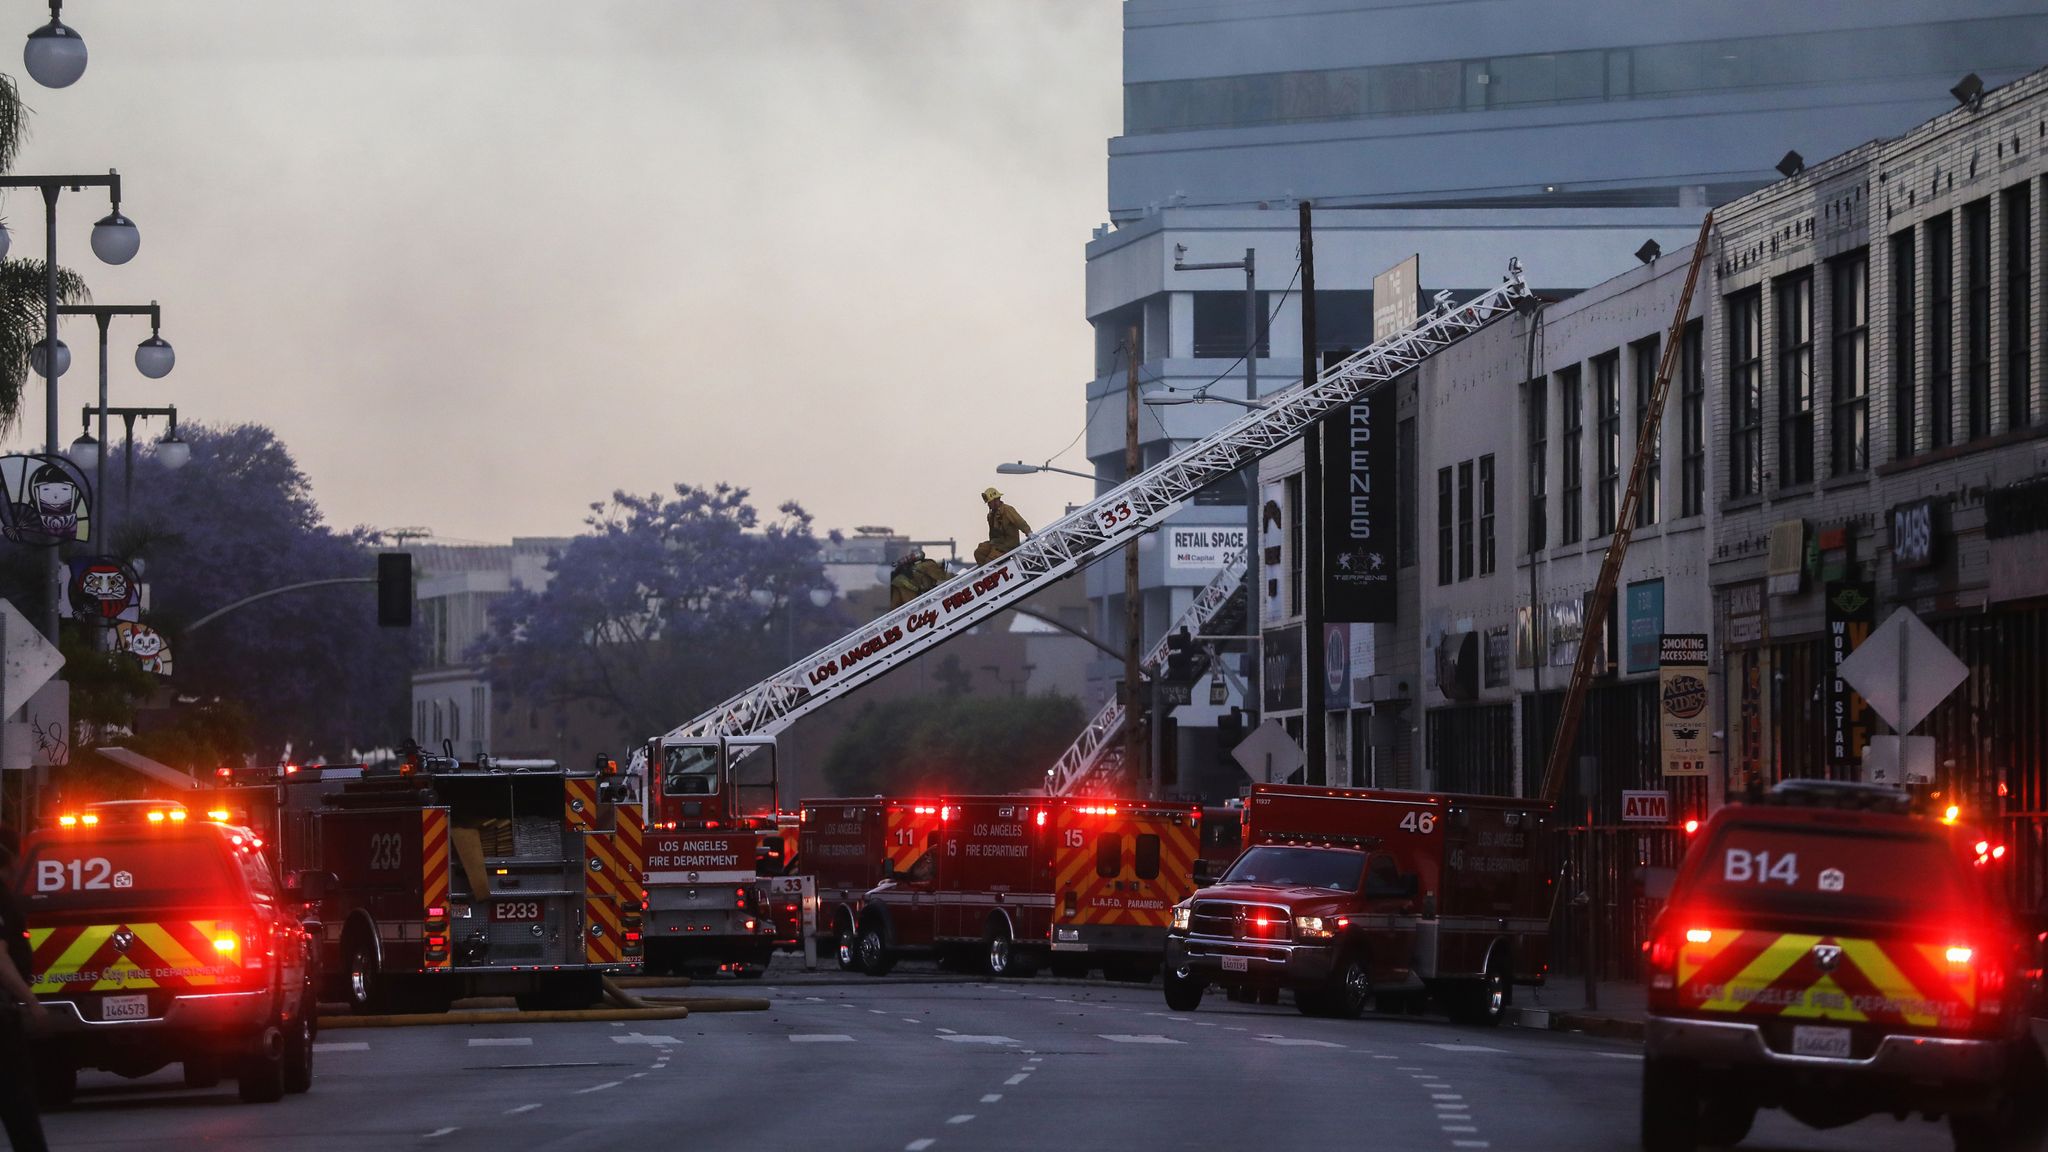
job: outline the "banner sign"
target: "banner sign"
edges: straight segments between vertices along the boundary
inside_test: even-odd
[[[1664,776],[1707,776],[1707,701],[1708,637],[1704,634],[1663,635],[1660,645],[1659,717],[1662,770]]]
[[[1259,540],[1260,556],[1259,570],[1263,585],[1260,598],[1261,623],[1268,626],[1277,625],[1286,618],[1286,605],[1283,597],[1287,576],[1285,505],[1284,486],[1280,483],[1262,484]]]
[[[1662,578],[1628,585],[1626,592],[1626,671],[1632,673],[1656,671],[1660,665],[1660,640],[1664,624],[1664,583]]]
[[[1239,559],[1244,548],[1246,529],[1242,526],[1231,527],[1215,526],[1170,526],[1166,529],[1169,567],[1179,569],[1218,569],[1226,567]]]
[[[1346,622],[1394,622],[1396,618],[1395,392],[1383,386],[1366,397],[1335,409],[1321,421],[1323,461],[1323,591],[1325,620]]]
[[[1351,699],[1350,685],[1352,677],[1351,655],[1352,651],[1351,625],[1343,623],[1324,624],[1325,638],[1324,650],[1325,662],[1325,707],[1327,711],[1342,711],[1349,708]]]
[[[1303,632],[1299,625],[1281,629],[1267,630],[1263,640],[1262,681],[1264,710],[1269,713],[1302,709],[1304,696],[1303,673]]]
[[[132,569],[114,556],[74,557],[66,561],[68,576],[60,591],[60,615],[95,627],[110,628],[121,622],[139,622],[141,615],[141,584]]]
[[[1377,342],[1413,326],[1420,315],[1419,255],[1414,255],[1373,278],[1373,340]]]
[[[0,533],[15,543],[46,547],[92,540],[91,487],[80,467],[65,456],[52,454],[14,454],[0,457]]]
[[[1826,724],[1829,737],[1828,759],[1832,765],[1854,768],[1870,735],[1869,709],[1861,695],[1847,685],[1841,673],[1842,664],[1874,629],[1875,585],[1856,581],[1839,581],[1826,586],[1825,609],[1831,668]]]

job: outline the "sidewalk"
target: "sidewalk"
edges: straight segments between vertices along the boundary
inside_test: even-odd
[[[1560,979],[1554,978],[1541,988],[1516,988],[1510,1021],[1518,1026],[1577,1032],[1617,1039],[1639,1042],[1643,1038],[1647,991],[1641,983],[1604,981],[1594,988],[1594,1004],[1589,1005],[1584,980],[1574,976]]]

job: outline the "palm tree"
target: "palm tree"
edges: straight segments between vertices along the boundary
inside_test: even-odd
[[[46,316],[46,265],[39,259],[11,259],[0,262],[0,432],[11,430],[20,415],[21,401],[30,376],[30,349],[42,340]],[[0,172],[11,171],[26,133],[28,111],[12,78],[0,73]],[[60,303],[88,302],[90,294],[82,278],[68,269],[58,268],[58,295]]]

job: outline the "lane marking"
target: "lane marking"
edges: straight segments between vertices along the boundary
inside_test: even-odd
[[[1173,1045],[1181,1045],[1185,1042],[1156,1034],[1098,1034],[1101,1039],[1117,1043]]]
[[[1482,1140],[1452,1140],[1453,1147],[1462,1148],[1469,1148],[1482,1149],[1490,1147],[1490,1142]]]
[[[998,1093],[991,1093],[982,1095],[980,1102],[986,1104],[999,1102],[1002,1098],[1002,1094]]]
[[[919,1020],[911,1018],[900,1018],[905,1023],[915,1025],[922,1023]]]
[[[1019,1073],[1013,1075],[1004,1081],[1005,1086],[1013,1087],[1023,1084],[1028,1078],[1029,1073]]]
[[[430,1139],[447,1135],[459,1130],[454,1127],[445,1127],[425,1134],[423,1138]]]
[[[870,1009],[868,1010],[871,1014],[882,1015],[886,1015],[886,1010]]]
[[[315,1042],[314,1052],[368,1051],[370,1046],[367,1042]]]
[[[1638,1061],[1644,1060],[1643,1055],[1636,1053],[1596,1052],[1591,1055],[1604,1058]]]
[[[1482,1045],[1453,1043],[1426,1043],[1421,1046],[1448,1052],[1501,1054],[1507,1054],[1507,1050]]]
[[[975,1118],[973,1114],[960,1114],[950,1118],[945,1122],[950,1125],[957,1125],[966,1123],[971,1121]]]
[[[790,1042],[805,1043],[853,1042],[853,1037],[846,1034],[792,1034],[788,1036]]]
[[[1461,1103],[1436,1103],[1433,1106],[1440,1111],[1446,1111],[1465,1112],[1469,1110],[1469,1105]]]
[[[621,1081],[610,1081],[587,1088],[578,1090],[576,1094],[588,1094],[612,1088],[620,1085]]]
[[[955,1030],[941,1027],[937,1027],[935,1030],[940,1033],[950,1035],[957,1034]]]
[[[468,1047],[502,1047],[531,1046],[533,1040],[528,1037],[500,1037],[496,1038],[472,1038],[467,1041]],[[614,1040],[621,1039],[614,1036]]]
[[[1300,1039],[1277,1036],[1259,1036],[1259,1041],[1278,1046],[1305,1047],[1316,1047],[1338,1049],[1346,1047],[1342,1044],[1326,1041],[1310,1039]]]
[[[1027,1062],[1028,1063],[1037,1063],[1042,1062],[1043,1057],[1037,1056],[1031,1056]]]
[[[1459,1101],[1463,1099],[1462,1095],[1454,1093],[1432,1093],[1431,1099],[1441,1101]]]
[[[1390,1055],[1375,1054],[1371,1058],[1382,1060],[1396,1060],[1398,1057]]]
[[[537,1109],[543,1106],[541,1103],[531,1103],[517,1106],[516,1106],[505,1111],[504,1115],[516,1115]]]
[[[1478,1130],[1476,1126],[1444,1125],[1441,1129],[1448,1133],[1476,1133]]]
[[[633,1079],[643,1078],[647,1073],[643,1071],[630,1074],[628,1078]]]
[[[997,1045],[1008,1045],[1016,1044],[1020,1042],[1010,1037],[999,1035],[983,1035],[954,1033],[937,1037],[943,1041],[959,1043]]]
[[[665,1047],[680,1044],[674,1036],[654,1034],[645,1034],[636,1031],[621,1035],[611,1036],[613,1042],[623,1044],[634,1044]]]
[[[924,1138],[915,1140],[906,1145],[906,1152],[924,1152],[924,1150],[929,1148],[936,1142],[931,1138]]]
[[[1244,1027],[1228,1026],[1224,1026],[1226,1030],[1236,1032],[1245,1032],[1249,1030]]]

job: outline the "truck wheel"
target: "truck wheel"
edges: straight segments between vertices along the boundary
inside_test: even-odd
[[[1751,1130],[1758,1112],[1758,1107],[1753,1101],[1725,1092],[1710,1095],[1706,1100],[1701,1115],[1700,1133],[1703,1142],[1714,1147],[1733,1147],[1745,1139]]]
[[[1644,1062],[1641,1102],[1641,1142],[1644,1152],[1695,1152],[1700,1138],[1700,1099],[1695,1071],[1689,1067],[1665,1060],[1646,1058]]]
[[[987,975],[998,979],[1017,975],[1015,944],[1006,924],[998,922],[991,925],[984,938],[983,945]]]
[[[1363,958],[1353,951],[1341,957],[1326,995],[1326,1014],[1340,1019],[1358,1019],[1372,1000],[1371,979]]]
[[[246,1103],[273,1103],[281,1100],[285,1093],[285,1041],[282,1036],[273,1042],[265,1043],[264,1048],[274,1046],[274,1051],[261,1051],[243,1057],[237,1075],[239,1098]]]
[[[211,1057],[194,1056],[182,1061],[182,1080],[184,1087],[192,1089],[209,1089],[218,1085],[222,1077],[218,1062]]]
[[[1189,967],[1185,966],[1177,968],[1170,966],[1164,969],[1163,979],[1165,1002],[1170,1011],[1191,1012],[1199,1008],[1206,982]]]
[[[1487,971],[1479,980],[1459,989],[1452,1004],[1452,1014],[1454,1022],[1485,1027],[1495,1027],[1500,1024],[1510,1003],[1511,989],[1502,961],[1497,959],[1489,963]]]
[[[356,1014],[369,1014],[385,1012],[389,1007],[383,984],[383,979],[377,968],[375,948],[362,932],[353,935],[348,945],[344,967],[345,992],[350,1010]]]
[[[842,920],[838,925],[835,934],[836,959],[840,970],[846,972],[854,972],[860,970],[858,939],[849,921]]]
[[[896,960],[887,947],[881,924],[877,922],[871,922],[863,928],[859,940],[859,967],[867,976],[878,977],[887,975],[894,967]]]
[[[283,1086],[287,1093],[298,1094],[308,1092],[312,1084],[316,1027],[314,1014],[315,1006],[308,998],[302,998],[297,1018],[286,1030],[283,1070]]]
[[[2043,1128],[2043,1085],[2048,1083],[2048,1066],[2037,1043],[2029,1035],[2016,1043],[2009,1058],[2004,1088],[1992,1112],[1975,1114],[1953,1113],[1949,1118],[1955,1152],[2001,1152],[2008,1149],[2040,1147]]]
[[[64,1060],[42,1060],[35,1063],[32,1075],[37,1102],[45,1109],[58,1109],[67,1107],[75,1100],[78,1078],[78,1069]]]

